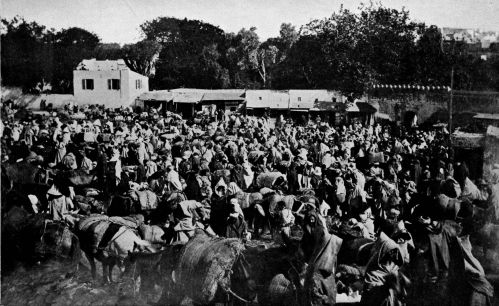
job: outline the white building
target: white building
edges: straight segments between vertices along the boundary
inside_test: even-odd
[[[103,104],[107,107],[111,107],[115,108],[123,106],[130,106],[140,94],[149,91],[148,77],[142,75],[130,70],[122,59],[114,61],[98,61],[94,59],[82,61],[73,72],[73,79],[74,97],[78,104]]]
[[[249,109],[268,109],[285,110],[289,109],[290,98],[289,95],[289,91],[283,90],[247,90],[245,95],[247,103],[246,107]]]

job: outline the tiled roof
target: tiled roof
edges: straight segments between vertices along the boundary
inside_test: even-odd
[[[142,93],[138,98],[139,100],[146,101],[152,101],[150,100],[157,101],[170,101],[173,99],[174,93],[171,92],[167,90],[161,90],[157,91],[153,91]]]
[[[203,101],[243,101],[244,99],[244,91],[236,92],[213,91],[212,91],[211,91],[204,93],[202,100]]]
[[[203,96],[203,92],[199,92],[195,91],[197,92],[174,92],[173,95],[173,102],[176,103],[189,103],[196,104],[200,102]]]
[[[472,118],[479,119],[495,120],[499,120],[499,114],[491,113],[478,113]]]

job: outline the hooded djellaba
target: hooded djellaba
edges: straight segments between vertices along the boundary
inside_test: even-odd
[[[406,290],[410,282],[402,273],[400,269],[404,264],[409,261],[407,249],[408,244],[412,244],[412,238],[405,228],[403,221],[398,223],[386,224],[383,226],[378,238],[375,243],[371,252],[371,256],[366,267],[365,277],[364,292],[361,302],[362,305],[385,305],[389,306],[404,305],[404,300],[406,296]]]
[[[308,263],[305,279],[304,286],[303,305],[308,305],[312,306],[321,305],[334,305],[336,302],[336,286],[335,275],[337,255],[342,243],[342,239],[328,232],[325,221],[319,213],[314,210],[310,210],[305,216],[303,223],[304,230],[301,245],[303,252]]]

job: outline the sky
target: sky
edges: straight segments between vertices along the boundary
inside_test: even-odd
[[[237,32],[243,27],[247,28],[255,26],[262,41],[270,37],[278,36],[280,24],[284,22],[291,23],[299,27],[314,19],[321,19],[329,16],[342,6],[354,10],[363,2],[359,0],[190,0],[39,0],[0,0],[0,12],[2,18],[11,18],[18,15],[57,30],[74,26],[83,28],[97,34],[104,43],[116,42],[121,44],[138,42],[141,38],[139,26],[144,22],[162,16],[203,20],[220,27],[227,32]],[[410,13],[411,19],[443,27],[476,28],[486,30],[499,31],[499,0],[381,0],[384,6],[397,9],[406,8]]]

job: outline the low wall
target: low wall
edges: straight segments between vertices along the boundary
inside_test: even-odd
[[[382,90],[371,92],[369,101],[379,112],[388,114],[392,119],[400,121],[406,120],[406,116],[413,113],[417,114],[420,123],[427,121],[434,122],[447,120],[448,106],[450,99],[450,92],[446,91],[433,92],[429,91],[401,92]],[[469,113],[471,119],[473,113],[499,113],[499,92],[482,92],[454,91],[453,104],[453,117],[457,119],[453,123],[457,126],[468,122],[459,122],[469,120],[465,115]]]

